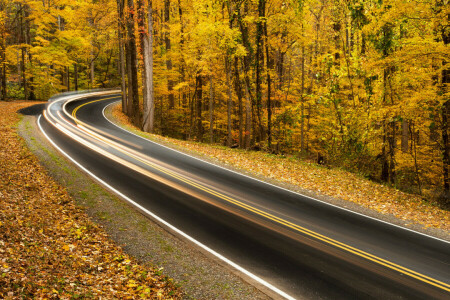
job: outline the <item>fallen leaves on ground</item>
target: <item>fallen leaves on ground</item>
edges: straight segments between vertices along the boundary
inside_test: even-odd
[[[14,299],[23,298],[93,298],[140,299],[144,298],[159,299],[179,299],[182,293],[174,286],[173,282],[158,270],[140,265],[112,242],[101,228],[90,220],[83,210],[77,207],[64,188],[59,185],[50,177],[18,136],[15,126],[19,120],[16,111],[37,102],[18,102],[10,103],[0,102],[0,282],[0,298]]]
[[[249,172],[267,177],[325,195],[356,203],[384,214],[391,214],[400,219],[421,224],[427,227],[433,227],[445,230],[450,230],[450,213],[435,206],[425,201],[419,196],[406,193],[384,185],[376,183],[344,170],[335,168],[330,169],[291,157],[273,155],[263,152],[241,150],[189,141],[184,141],[145,133],[145,136],[153,140],[169,144],[179,149],[185,149],[214,159],[220,162]],[[122,112],[120,105],[115,105],[112,111],[113,116],[121,123],[134,130],[138,130]]]

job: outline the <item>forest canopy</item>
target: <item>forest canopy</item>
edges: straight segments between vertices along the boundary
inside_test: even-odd
[[[296,156],[347,169],[411,192],[434,198],[448,205],[450,185],[449,176],[450,152],[448,123],[449,113],[450,6],[447,0],[284,0],[38,0],[0,0],[0,96],[2,100],[21,99],[46,99],[58,92],[86,89],[120,87],[122,91],[123,111],[143,130],[177,138]]]

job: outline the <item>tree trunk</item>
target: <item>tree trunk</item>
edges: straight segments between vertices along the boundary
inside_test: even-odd
[[[236,9],[237,18],[242,38],[243,44],[247,51],[247,55],[242,58],[244,81],[245,92],[246,100],[246,105],[245,109],[246,113],[245,129],[244,142],[246,149],[250,148],[251,143],[252,127],[252,115],[254,102],[253,97],[251,91],[251,86],[249,74],[250,72],[250,64],[253,51],[250,44],[249,37],[248,28],[245,22],[243,22],[241,13],[240,9]],[[244,4],[244,15],[248,14],[248,3],[247,0]]]
[[[390,123],[389,121],[390,129],[390,133],[388,138],[389,148],[389,182],[392,184],[396,183],[395,182],[396,173],[395,168],[395,163],[396,133],[396,123],[395,121],[391,121]]]
[[[256,142],[260,143],[262,141],[263,137],[262,119],[261,115],[262,107],[262,86],[261,88],[262,80],[262,71],[264,58],[263,49],[263,26],[265,14],[265,0],[258,0],[258,16],[256,32],[256,39],[255,43],[257,48],[256,51],[255,67],[256,71],[256,112],[257,122],[255,130],[256,132]]]
[[[119,53],[119,63],[121,82],[122,109],[122,110],[127,115],[127,97],[126,74],[126,68],[124,52],[124,34],[125,30],[124,21],[124,0],[117,0],[118,18],[118,31]]]
[[[243,115],[243,111],[242,94],[241,83],[239,74],[238,59],[239,58],[235,57],[234,62],[234,76],[235,90],[238,100],[238,105],[239,135],[239,147],[243,147],[244,145],[243,134],[244,128]]]
[[[442,108],[442,141],[443,145],[442,149],[443,163],[443,185],[445,193],[448,199],[450,195],[450,183],[449,176],[450,154],[450,149],[448,129],[449,128],[450,106],[450,100],[447,100],[444,104]],[[447,80],[450,75],[446,74]],[[447,81],[447,84],[450,84],[450,81]]]
[[[6,66],[6,61],[5,46],[6,38],[4,34],[6,33],[2,32],[3,33],[0,37],[0,83],[1,81],[0,92],[1,100],[6,101],[7,101],[7,97]],[[4,2],[0,2],[0,9],[4,9],[6,5],[6,3]]]
[[[263,25],[264,31],[265,52],[266,54],[266,66],[267,88],[267,126],[268,144],[268,148],[271,149],[272,143],[272,112],[271,89],[271,81],[270,70],[273,69],[273,64],[271,58],[270,60],[269,52],[268,41],[267,22],[264,22],[264,27]]]
[[[202,80],[202,76],[198,70],[196,78],[196,89],[197,113],[197,141],[202,142],[203,140],[203,135],[202,114],[202,84],[203,86]]]
[[[402,135],[401,144],[402,152],[407,153],[409,149],[409,128],[409,124],[407,120],[403,120],[402,123]]]
[[[78,91],[78,65],[75,61],[74,68],[74,87],[75,91]]]
[[[304,120],[305,116],[304,111],[304,95],[305,89],[304,91],[305,85],[305,48],[303,44],[302,49],[301,70],[301,121],[301,154],[304,154],[305,150],[305,135]]]
[[[28,100],[36,100],[36,97],[34,93],[33,80],[34,82],[33,71],[33,63],[32,56],[31,52],[27,49],[25,49],[25,53],[28,57],[29,69],[30,69],[29,73],[28,84],[27,88]],[[29,20],[30,13],[30,9],[28,5],[24,5],[25,27],[25,42],[26,44],[31,46],[31,41],[30,22],[30,18]]]
[[[7,99],[7,83],[6,68],[5,55],[3,50],[3,66],[1,70],[2,82],[2,98],[5,102]]]
[[[184,36],[184,30],[183,11],[181,5],[181,0],[178,0],[179,23],[180,25],[180,61],[179,65],[180,71],[180,82],[184,82],[186,77],[185,74],[186,69],[186,65],[184,57],[184,49],[185,49],[184,45],[185,41]],[[188,102],[186,88],[183,87],[181,90],[182,105],[182,109],[184,116],[184,123],[185,127],[183,131],[183,138],[185,141],[188,137],[188,124],[189,120],[188,113]],[[190,126],[189,129],[190,131]]]
[[[141,125],[140,118],[139,104],[138,85],[137,62],[136,44],[136,40],[134,30],[135,13],[134,4],[134,0],[127,0],[128,8],[128,14],[127,27],[128,41],[127,54],[129,58],[128,75],[129,96],[128,115],[132,118],[134,125],[139,126]]]
[[[92,59],[91,59],[89,67],[90,67],[90,88],[92,89],[94,88],[95,74],[95,63],[94,65],[95,58],[93,50],[91,50],[91,55]]]
[[[22,78],[22,84],[23,84],[25,100],[28,100],[28,91],[27,87],[26,70],[25,52],[25,50],[23,47],[21,50],[21,60]]]
[[[67,83],[66,87],[67,85],[67,91],[70,91],[70,67],[65,67],[66,69]]]
[[[106,88],[107,85],[106,84],[107,81],[109,76],[109,71],[112,59],[113,54],[112,50],[111,50],[109,55],[107,59],[106,66],[106,68],[103,81],[102,80],[102,84],[103,88]]]
[[[214,98],[213,76],[211,75],[209,75],[210,94],[209,97],[209,121],[210,125],[209,128],[210,142],[211,144],[214,143],[214,107],[215,103]]]
[[[232,100],[232,96],[231,75],[231,64],[228,56],[227,54],[225,61],[225,65],[227,92],[228,96],[227,105],[227,138],[226,143],[229,148],[232,144],[232,105],[233,101]]]
[[[389,178],[389,168],[386,151],[386,145],[387,143],[386,138],[387,134],[386,131],[387,131],[385,122],[383,122],[383,140],[382,144],[381,161],[381,180],[384,182],[388,182]]]
[[[449,176],[450,156],[449,129],[450,107],[450,99],[448,99],[448,93],[450,85],[450,70],[445,67],[449,63],[445,60],[443,61],[442,78],[442,82],[441,89],[443,95],[447,95],[441,111],[442,119],[441,127],[442,137],[442,142],[443,172],[443,184],[444,190],[445,204],[448,204],[450,200],[450,180]],[[441,32],[442,32],[442,39],[445,45],[450,44],[450,31],[444,27]],[[447,16],[447,23],[450,19],[450,13]]]
[[[170,58],[171,45],[169,25],[170,19],[170,0],[164,0],[164,4],[165,32],[164,36],[166,52],[166,66],[168,73],[167,77],[168,79],[168,91],[169,109],[173,109],[175,104],[175,101],[173,93],[173,82],[171,78],[172,62]]]
[[[145,132],[153,132],[154,128],[154,102],[153,79],[153,31],[152,0],[148,0],[148,30],[145,30],[144,20],[145,18],[144,7],[142,7],[142,0],[138,0],[138,6],[139,18],[138,16],[140,31],[142,53],[144,62],[143,61],[144,71],[142,72],[143,80],[143,85],[144,95],[143,104],[144,108],[143,123],[142,127]]]

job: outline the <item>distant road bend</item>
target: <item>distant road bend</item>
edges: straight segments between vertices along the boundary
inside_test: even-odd
[[[110,91],[60,97],[50,101],[37,123],[52,144],[92,176],[146,213],[153,219],[178,232],[180,236],[196,244],[241,272],[243,277],[254,283],[274,298],[305,299],[450,299],[450,243],[445,241],[364,216],[239,174],[186,155],[140,137],[118,127],[107,120],[103,114],[104,108],[121,98],[117,92]]]

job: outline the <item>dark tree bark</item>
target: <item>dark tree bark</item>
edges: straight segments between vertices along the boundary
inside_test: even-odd
[[[195,97],[197,102],[196,109],[197,114],[196,118],[197,124],[197,141],[202,142],[203,140],[203,133],[204,131],[202,121],[202,88],[203,84],[202,75],[198,71],[196,78],[196,97]]]
[[[75,91],[78,91],[78,65],[75,61],[74,68],[74,87]]]
[[[213,76],[211,75],[209,75],[209,91],[210,89],[209,98],[209,128],[210,142],[211,144],[214,143],[214,114],[215,104],[214,93]]]
[[[239,129],[239,147],[243,147],[244,146],[243,133],[244,128],[243,115],[243,110],[242,93],[241,82],[239,72],[238,59],[239,58],[235,57],[234,62],[234,80],[235,90],[238,100],[238,119],[239,125],[238,123]]]
[[[262,115],[261,117],[262,109],[262,86],[261,88],[262,80],[262,72],[264,60],[263,47],[263,33],[265,13],[265,0],[258,0],[258,17],[256,31],[256,42],[255,40],[256,48],[256,57],[255,61],[256,77],[256,113],[257,121],[255,130],[256,132],[256,140],[259,144],[263,139],[263,134]]]
[[[227,137],[226,144],[229,148],[232,144],[232,105],[233,107],[232,94],[231,73],[232,72],[231,67],[230,59],[227,54],[225,61],[225,68],[226,76],[227,94],[228,97],[227,102]]]
[[[179,67],[180,69],[180,81],[184,83],[186,76],[186,65],[184,57],[184,46],[185,42],[184,33],[184,28],[183,11],[181,5],[181,0],[178,0],[179,21],[181,25],[180,30],[180,55],[181,55]],[[188,126],[189,119],[188,112],[188,96],[185,88],[181,88],[181,97],[182,109],[184,113],[184,121],[185,127],[183,131],[183,138],[185,141],[188,137],[188,128],[191,129]]]
[[[66,85],[67,87],[67,91],[70,91],[71,86],[70,85],[70,67],[65,67],[66,69],[67,83],[66,81],[67,85]]]
[[[173,109],[175,105],[175,101],[173,91],[173,82],[171,78],[171,74],[170,73],[172,69],[172,61],[170,58],[171,44],[169,27],[170,17],[170,0],[164,0],[164,11],[165,31],[164,38],[167,58],[166,59],[166,67],[168,71],[168,91],[169,109]]]
[[[249,74],[250,72],[250,66],[253,54],[253,50],[250,43],[249,38],[249,31],[247,25],[243,20],[240,7],[236,7],[236,15],[238,23],[242,38],[243,44],[247,51],[247,55],[242,58],[243,72],[244,80],[244,84],[246,99],[246,103],[245,108],[246,114],[245,127],[244,144],[246,149],[250,148],[251,143],[252,121],[254,101],[253,97],[252,92]],[[248,12],[248,2],[244,1],[243,13],[244,17]]]
[[[449,177],[450,155],[449,132],[450,105],[450,100],[447,98],[442,107],[441,113],[442,119],[442,126],[441,130],[442,134],[442,146],[443,168],[443,185],[445,194],[446,202],[449,203],[450,193],[450,181]],[[449,63],[447,61],[443,61],[442,80],[442,94],[446,95],[450,87],[450,70],[445,66]],[[444,28],[442,31],[442,38],[445,45],[450,44],[450,30]],[[447,15],[447,19],[450,20],[450,15]]]
[[[29,68],[31,69],[28,80],[28,100],[36,100],[36,97],[34,92],[34,88],[33,81],[34,83],[33,70],[33,61],[31,52],[26,49],[26,53],[28,58]],[[28,5],[26,5],[24,9],[25,23],[25,42],[26,44],[31,46],[31,28],[29,16],[30,14],[30,9]]]
[[[124,19],[124,0],[117,0],[118,18],[118,31],[119,53],[119,64],[121,84],[122,107],[122,111],[127,115],[127,97],[126,74],[126,67],[124,51],[124,34],[125,30]]]
[[[143,102],[144,110],[142,127],[145,132],[153,132],[154,128],[154,105],[153,82],[153,30],[152,1],[148,1],[148,29],[145,28],[145,11],[141,0],[138,0],[138,23],[140,35],[142,56],[143,58],[143,70],[142,74],[143,80],[143,87],[144,93]]]
[[[271,89],[271,81],[270,70],[273,69],[273,62],[269,55],[268,37],[267,26],[267,22],[264,22],[264,38],[265,46],[266,62],[266,66],[267,88],[267,128],[268,144],[268,148],[270,149],[272,145],[272,112]]]
[[[140,121],[139,100],[138,93],[138,83],[137,64],[136,41],[134,30],[135,14],[134,4],[134,0],[127,0],[128,8],[127,31],[128,42],[126,51],[127,51],[128,60],[127,63],[129,63],[128,68],[128,102],[129,100],[127,111],[129,116],[132,118],[133,122],[136,126],[140,126],[141,122]]]
[[[402,133],[401,146],[402,152],[407,153],[409,149],[409,135],[410,131],[409,128],[409,124],[407,120],[403,120],[402,123]]]
[[[3,33],[1,37],[0,35],[0,79],[1,85],[0,87],[1,91],[0,96],[1,94],[1,100],[6,101],[7,99],[7,89],[6,68],[5,41],[6,39]],[[0,8],[2,11],[5,7],[5,3],[1,1],[0,2]]]

